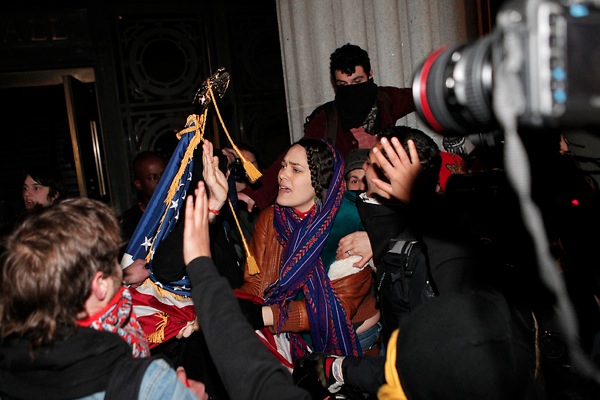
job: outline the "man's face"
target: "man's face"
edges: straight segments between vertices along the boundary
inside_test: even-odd
[[[27,175],[24,181],[22,191],[25,208],[29,210],[39,205],[46,207],[52,204],[53,199],[49,198],[50,187],[42,185],[34,180],[31,176]]]
[[[353,74],[349,75],[345,73],[340,70],[335,70],[335,82],[336,86],[343,86],[357,84],[366,82],[372,75],[372,70],[367,74],[364,70],[362,66],[356,66]]]
[[[140,163],[138,171],[139,171],[139,175],[134,181],[136,188],[142,192],[145,200],[148,201],[154,192],[165,169],[165,164],[159,157],[145,160]]]
[[[363,191],[366,189],[365,170],[361,168],[356,168],[347,173],[346,178],[346,190],[354,190]]]

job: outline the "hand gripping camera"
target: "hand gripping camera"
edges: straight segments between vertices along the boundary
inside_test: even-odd
[[[524,0],[507,2],[498,14],[494,31],[474,42],[436,50],[428,56],[416,72],[413,82],[413,95],[418,115],[435,131],[446,136],[463,136],[479,132],[488,132],[499,129],[497,100],[494,96],[497,85],[513,85],[511,92],[518,103],[516,111],[518,127],[537,128],[600,128],[600,39],[600,0]],[[513,71],[513,80],[497,73],[504,68]]]

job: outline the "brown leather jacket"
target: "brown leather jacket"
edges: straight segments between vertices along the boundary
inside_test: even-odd
[[[274,210],[271,206],[261,212],[255,224],[252,239],[249,245],[250,251],[258,265],[261,273],[251,276],[248,272],[248,265],[245,266],[244,275],[244,283],[239,289],[245,292],[263,298],[263,293],[268,286],[278,278],[279,274],[281,256],[283,252],[283,248],[277,240],[273,221],[274,217]],[[368,319],[375,315],[378,311],[375,306],[375,298],[371,291],[372,279],[372,271],[367,267],[361,271],[332,281],[333,286],[347,314],[355,325]],[[288,309],[288,318],[280,331],[301,332],[310,330],[307,312],[304,299],[290,302]],[[279,309],[277,305],[271,305],[275,322],[279,320]],[[276,332],[277,322],[272,332]]]

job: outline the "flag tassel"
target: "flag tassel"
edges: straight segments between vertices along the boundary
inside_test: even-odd
[[[254,165],[245,158],[239,149],[234,143],[225,125],[218,108],[215,96],[213,94],[210,82],[208,84],[208,90],[210,95],[213,100],[213,104],[218,117],[224,131],[227,137],[238,157],[242,160],[242,164],[246,172],[251,183],[253,183],[262,176],[262,175]]]
[[[246,263],[247,261],[249,275],[255,275],[261,272],[260,271],[255,259],[252,255],[242,230],[234,208],[230,200],[228,198],[228,203],[242,240],[243,245],[246,255]]]

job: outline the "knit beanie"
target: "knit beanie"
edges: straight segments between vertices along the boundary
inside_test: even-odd
[[[364,163],[367,159],[369,155],[370,149],[353,149],[347,156],[345,162],[345,173],[346,175],[351,171],[355,169],[362,169]]]

